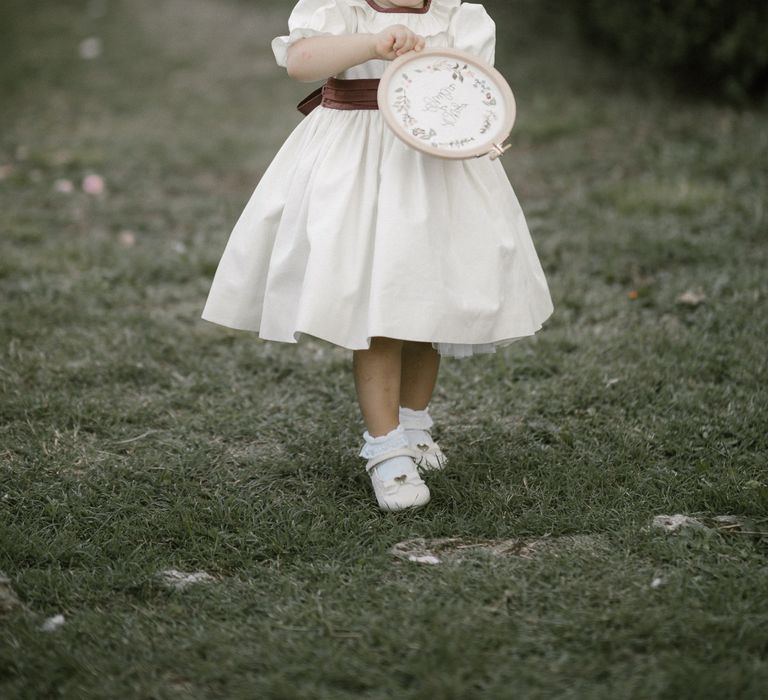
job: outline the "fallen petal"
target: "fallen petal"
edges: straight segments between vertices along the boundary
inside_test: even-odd
[[[105,188],[105,184],[103,178],[96,174],[90,174],[83,179],[82,188],[86,193],[95,195],[102,194]]]

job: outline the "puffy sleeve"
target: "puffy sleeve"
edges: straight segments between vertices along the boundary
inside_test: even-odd
[[[319,35],[339,35],[352,32],[353,15],[349,7],[344,4],[343,0],[299,0],[290,14],[288,21],[289,35],[275,37],[272,41],[271,45],[277,64],[283,67],[287,67],[287,55],[288,47],[302,38]]]
[[[452,48],[464,50],[481,58],[493,66],[495,62],[496,28],[495,23],[481,4],[471,3],[462,3],[450,20],[449,33]]]

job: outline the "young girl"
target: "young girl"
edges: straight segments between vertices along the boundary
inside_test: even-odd
[[[418,471],[444,468],[446,457],[429,432],[433,422],[428,410],[442,356],[463,357],[490,352],[539,330],[554,308],[522,211],[500,161],[486,157],[463,160],[440,159],[408,147],[390,131],[377,108],[376,87],[389,62],[408,51],[431,47],[456,47],[494,64],[495,24],[481,5],[453,0],[299,0],[288,19],[289,35],[276,37],[271,44],[277,63],[299,82],[326,81],[298,106],[306,116],[290,134],[261,179],[231,233],[212,282],[202,318],[232,328],[257,332],[261,339],[294,343],[305,333],[353,351],[353,371],[358,400],[366,427],[362,451],[380,509],[389,511],[424,505],[431,496]]]

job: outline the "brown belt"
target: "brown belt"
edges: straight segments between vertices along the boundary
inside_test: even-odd
[[[338,79],[331,77],[326,80],[325,84],[308,95],[297,105],[297,109],[306,116],[317,107],[321,106],[334,109],[349,110],[374,110],[378,109],[377,93],[380,79],[376,78],[362,79]]]

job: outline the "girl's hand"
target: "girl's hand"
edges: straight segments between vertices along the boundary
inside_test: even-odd
[[[374,49],[377,57],[386,60],[393,60],[399,56],[411,50],[419,51],[425,47],[425,38],[420,35],[414,33],[411,29],[404,25],[400,24],[395,24],[374,35]]]

